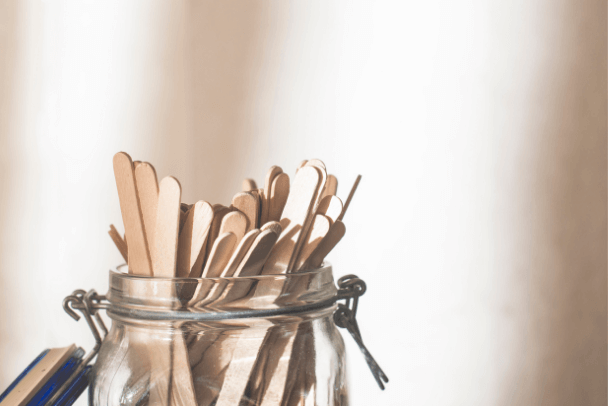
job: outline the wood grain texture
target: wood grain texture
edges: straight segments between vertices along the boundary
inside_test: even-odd
[[[232,200],[232,207],[236,209],[245,215],[248,221],[247,223],[246,232],[248,232],[254,229],[258,228],[258,216],[260,207],[258,197],[249,192],[242,192],[235,195]]]
[[[291,258],[303,226],[306,222],[310,214],[318,188],[320,180],[320,174],[316,168],[305,166],[299,170],[295,177],[293,185],[285,206],[280,223],[283,231],[272,251],[262,271],[262,274],[278,274],[287,272]]]
[[[343,205],[341,200],[337,196],[331,195],[323,197],[317,208],[317,214],[322,214],[327,216],[332,222],[332,223],[336,221],[342,213],[343,209]]]
[[[108,232],[114,243],[125,261],[126,263],[128,260],[128,248],[126,243],[117,231],[113,224],[110,225],[110,229]]]
[[[196,277],[198,276],[190,276],[202,273],[202,262],[199,258],[204,257],[205,253],[207,236],[213,219],[213,210],[211,205],[207,202],[203,201],[198,201],[189,211],[184,226],[179,235],[178,250],[176,270],[176,276],[181,277]],[[200,264],[200,273],[195,270],[197,264]]]
[[[332,222],[323,214],[316,214],[309,232],[304,242],[295,264],[294,271],[298,271],[320,243],[329,231]]]
[[[144,224],[144,229],[148,244],[148,247],[154,247],[155,225],[157,212],[159,189],[156,172],[153,166],[146,162],[141,162],[136,166],[134,171],[135,175],[137,190],[141,208]]]
[[[236,237],[232,232],[221,233],[218,237],[212,248],[203,272],[201,277],[208,278],[220,277],[228,262],[236,246]]]
[[[352,200],[360,182],[362,177],[361,175],[358,175],[350,191],[346,201],[344,204],[344,207],[342,212],[338,219],[341,220],[343,219],[350,204]]]
[[[257,185],[255,181],[253,179],[247,178],[243,180],[242,185],[242,191],[246,192],[250,191],[255,190],[257,189]]]
[[[248,252],[250,248],[260,233],[260,229],[255,229],[250,231],[243,237],[238,245],[234,251],[223,272],[222,271],[221,277],[230,277],[234,276],[237,269]]]
[[[153,273],[155,277],[176,277],[176,271],[177,247],[179,227],[181,191],[181,186],[176,178],[168,176],[164,178],[160,183],[155,234],[155,245],[152,251],[153,263]]]
[[[338,219],[330,228],[325,236],[317,246],[314,251],[310,254],[304,263],[300,268],[299,271],[303,271],[320,268],[325,258],[343,237],[346,231],[344,223]]]
[[[283,211],[290,193],[290,180],[288,175],[283,173],[278,175],[273,181],[268,199],[268,213],[266,221],[278,221],[281,219]]]
[[[146,237],[142,213],[138,196],[133,166],[130,156],[122,151],[114,155],[113,162],[114,173],[118,192],[121,211],[125,232],[129,238],[128,263],[129,273],[138,275],[151,276],[153,275],[152,261]]]

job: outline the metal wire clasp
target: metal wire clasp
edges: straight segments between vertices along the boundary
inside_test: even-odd
[[[338,289],[337,300],[345,299],[345,303],[338,303],[338,308],[334,314],[334,321],[336,325],[342,328],[346,328],[354,339],[363,354],[370,369],[376,381],[381,389],[385,389],[384,383],[388,383],[389,379],[364,345],[356,318],[359,297],[365,293],[366,289],[366,285],[364,281],[360,279],[355,275],[345,275],[338,280]]]
[[[82,317],[76,313],[76,310],[82,313],[95,339],[95,345],[92,350],[87,353],[77,368],[61,386],[54,396],[46,402],[46,405],[54,405],[64,392],[88,365],[97,354],[108,331],[98,311],[99,309],[104,307],[102,303],[106,296],[98,295],[95,290],[85,291],[80,289],[73,292],[63,300],[63,307],[66,312],[77,321]]]

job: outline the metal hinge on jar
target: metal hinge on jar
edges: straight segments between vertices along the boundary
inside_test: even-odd
[[[354,275],[345,275],[338,280],[338,285],[339,289],[336,300],[345,300],[345,303],[338,303],[338,308],[334,314],[334,322],[339,327],[347,329],[359,347],[376,381],[381,389],[385,389],[384,383],[388,383],[388,377],[387,377],[364,344],[361,335],[356,318],[359,297],[363,295],[366,290],[366,286],[365,282]]]

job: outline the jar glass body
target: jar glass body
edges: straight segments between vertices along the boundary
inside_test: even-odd
[[[110,272],[110,287],[107,298],[110,303],[108,314],[112,320],[112,327],[103,342],[94,367],[94,374],[89,393],[89,404],[96,406],[133,405],[216,405],[297,405],[342,406],[348,404],[344,344],[333,320],[335,305],[331,300],[336,293],[331,267],[327,267],[306,273],[237,278],[153,278],[139,277],[119,272]]]

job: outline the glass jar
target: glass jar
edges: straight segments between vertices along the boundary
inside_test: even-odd
[[[231,278],[154,278],[129,275],[124,268],[110,274],[107,314],[113,321],[111,329],[103,341],[96,360],[89,395],[89,404],[94,406],[143,405],[217,406],[294,405],[344,406],[348,404],[344,344],[334,322],[338,292],[334,283],[331,265],[320,269],[302,273]]]

